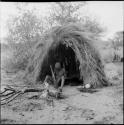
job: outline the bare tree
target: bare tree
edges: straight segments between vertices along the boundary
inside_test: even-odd
[[[119,31],[121,32],[116,32],[113,39],[111,40],[112,42],[112,47],[116,50],[119,48],[117,47],[122,47],[123,45],[123,39],[124,31]]]
[[[57,2],[52,4],[52,8],[50,12],[50,17],[48,19],[51,25],[51,26],[56,25],[62,25],[66,24],[70,22],[75,22],[80,21],[79,15],[78,15],[77,11],[87,3],[85,2],[75,2],[77,3],[69,2]]]
[[[104,29],[97,20],[97,19],[89,17],[90,16],[87,16],[79,14],[79,10],[84,7],[84,6],[88,4],[84,1],[82,2],[57,2],[52,4],[52,8],[50,12],[50,16],[47,18],[48,24],[49,22],[50,27],[58,25],[62,25],[67,24],[73,22],[71,23],[75,23],[78,22],[82,24],[85,30],[86,31],[90,32],[94,34],[94,36],[98,36],[105,31],[105,27]]]
[[[123,60],[123,37],[124,31],[119,31],[121,32],[116,32],[113,38],[114,39],[110,39],[111,43],[111,46],[114,50],[114,54],[113,61],[119,61]]]

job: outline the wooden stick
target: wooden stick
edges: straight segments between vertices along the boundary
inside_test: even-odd
[[[6,88],[4,88],[4,91],[0,93],[1,94],[2,94],[9,90],[10,91],[15,91],[13,88],[13,90]]]
[[[54,79],[54,83],[56,81],[55,78],[54,72],[53,72],[51,64],[50,67],[53,79]]]
[[[31,88],[33,89],[26,89],[25,88],[24,93],[31,92],[41,92],[45,90],[46,89],[35,89]]]
[[[1,103],[1,105],[7,104],[13,100],[17,97],[22,94],[25,94],[21,92],[15,94],[17,94],[17,95],[8,101],[4,103]]]
[[[10,98],[16,94],[17,93],[12,93],[11,95],[3,99],[1,99],[1,101],[6,100]]]
[[[0,95],[6,92],[7,91],[6,87],[3,92],[0,93]]]
[[[2,97],[7,96],[12,94],[15,93],[14,91],[9,93],[2,95],[4,94],[0,95],[0,97]]]

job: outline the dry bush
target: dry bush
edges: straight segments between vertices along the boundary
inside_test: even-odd
[[[104,49],[100,50],[101,56],[105,64],[106,63],[111,63],[113,60],[113,55],[114,57],[113,50],[112,48],[106,48],[108,49]]]
[[[105,72],[107,77],[111,80],[116,80],[114,81],[121,79],[123,76],[123,64],[121,63],[109,63],[105,65]]]
[[[28,60],[31,56],[32,52],[32,49],[34,46],[41,38],[43,31],[42,19],[39,19],[36,15],[33,10],[20,10],[20,12],[19,16],[14,16],[8,20],[8,37],[7,35],[6,40],[8,43],[10,48],[13,52],[13,56],[8,63],[10,69],[23,70],[26,68],[28,61]]]
[[[16,45],[11,47],[12,54],[11,58],[9,58],[6,62],[6,70],[13,71],[25,70],[26,67],[28,63],[28,59],[29,59],[32,53],[32,48],[26,47],[24,43],[23,44],[19,44],[19,42],[17,45],[15,44]]]

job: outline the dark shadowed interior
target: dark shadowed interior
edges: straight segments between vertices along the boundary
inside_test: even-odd
[[[60,62],[62,67],[65,67],[66,72],[67,76],[65,83],[67,83],[65,84],[71,83],[75,85],[76,84],[80,84],[81,80],[78,78],[80,78],[79,65],[79,61],[76,59],[75,54],[72,48],[68,46],[68,47],[64,44],[61,43],[54,47],[51,47],[48,52],[47,55],[43,61],[43,65],[42,63],[40,74],[38,79],[40,80],[44,80],[44,79],[46,75],[50,75],[51,76],[50,64],[51,65],[53,70],[54,68],[54,66],[56,62]]]

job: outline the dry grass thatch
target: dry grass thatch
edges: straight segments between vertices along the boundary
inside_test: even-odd
[[[34,50],[34,54],[31,59],[27,68],[25,77],[29,79],[31,81],[36,83],[36,82],[44,80],[44,79],[47,74],[51,74],[50,70],[50,66],[51,64],[53,68],[56,61],[60,61],[63,65],[64,64],[68,74],[68,77],[71,77],[72,75],[76,75],[79,79],[84,81],[84,85],[85,84],[89,83],[93,85],[93,87],[104,86],[108,85],[101,60],[99,54],[95,48],[93,44],[94,43],[92,38],[89,33],[84,32],[84,31],[81,27],[81,25],[75,24],[68,24],[68,25],[56,27],[47,32],[42,40],[36,46]],[[43,46],[42,42],[43,43],[45,44]]]

